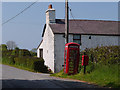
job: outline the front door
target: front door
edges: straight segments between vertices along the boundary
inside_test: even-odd
[[[40,57],[43,58],[43,49],[39,49],[40,53]]]

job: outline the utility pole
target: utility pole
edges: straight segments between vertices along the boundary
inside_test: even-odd
[[[68,43],[69,39],[69,13],[68,0],[66,0],[65,3],[65,43]]]

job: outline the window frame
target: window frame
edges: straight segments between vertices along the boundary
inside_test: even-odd
[[[81,34],[73,34],[73,43],[74,41],[75,40],[79,40],[80,42],[80,44],[81,46]],[[80,37],[79,39],[76,39],[74,37],[75,35],[79,35]],[[78,42],[78,44],[79,44],[79,43]]]

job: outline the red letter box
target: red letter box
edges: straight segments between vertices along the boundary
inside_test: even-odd
[[[74,74],[78,73],[79,59],[79,44],[71,42],[72,43],[67,43],[65,46],[64,59],[64,73],[68,74],[71,75],[69,74]]]
[[[84,66],[88,65],[89,57],[86,55],[82,55],[82,66]]]

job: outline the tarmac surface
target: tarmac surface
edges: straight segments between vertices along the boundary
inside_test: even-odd
[[[55,77],[51,77],[50,74],[38,73],[31,72],[24,70],[18,69],[14,67],[6,66],[8,65],[1,65],[0,63],[0,66],[2,66],[2,78],[0,79],[0,83],[2,80],[2,86],[3,90],[5,88],[35,88],[33,89],[38,88],[100,88],[99,86],[91,84],[88,84],[88,83],[76,80],[66,79],[59,78]]]

